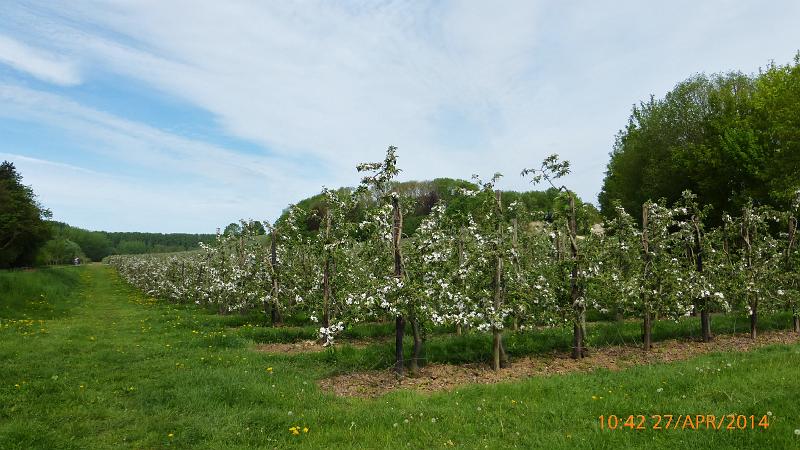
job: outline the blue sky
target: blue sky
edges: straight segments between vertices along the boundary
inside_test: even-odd
[[[286,205],[318,192],[322,186],[355,185],[359,178],[354,168],[359,162],[380,160],[387,145],[397,145],[404,180],[505,173],[500,188],[521,190],[532,188],[518,175],[524,167],[536,166],[547,154],[558,153],[573,163],[573,174],[564,181],[584,198],[595,202],[616,132],[625,125],[632,105],[653,95],[660,96],[691,74],[738,70],[751,74],[770,62],[788,63],[800,47],[800,1],[549,2],[526,1],[378,2],[103,1],[41,2],[4,1],[0,17],[0,158],[13,161],[56,219],[90,229],[206,233],[240,218],[275,219]]]

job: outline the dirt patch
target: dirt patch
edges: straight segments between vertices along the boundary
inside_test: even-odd
[[[256,344],[255,350],[268,353],[282,353],[291,354],[321,352],[327,349],[319,341],[311,340],[305,340],[289,343],[272,343]],[[373,339],[369,340],[352,340],[337,342],[336,347],[339,348],[346,346],[353,347],[359,349],[364,348],[377,343],[385,342],[387,339]]]
[[[618,370],[637,365],[685,360],[706,353],[720,351],[745,351],[771,344],[788,344],[800,342],[800,334],[787,331],[761,333],[755,342],[749,338],[749,334],[716,336],[714,341],[708,344],[690,340],[671,340],[658,342],[650,352],[644,352],[640,347],[624,346],[613,346],[594,349],[588,358],[573,360],[565,353],[532,356],[512,360],[510,367],[495,371],[485,364],[450,365],[446,364],[431,364],[422,369],[418,377],[406,377],[398,381],[391,371],[374,371],[345,374],[319,381],[320,388],[340,396],[376,397],[398,389],[405,389],[429,392],[452,389],[467,384],[489,384],[536,376],[592,371],[599,368]]]

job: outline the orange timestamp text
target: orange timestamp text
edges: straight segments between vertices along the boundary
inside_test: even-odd
[[[601,430],[725,430],[729,431],[744,430],[769,429],[770,414],[761,415],[729,414],[720,415],[706,414],[662,414],[646,415],[640,414],[638,415],[602,415],[598,417]]]

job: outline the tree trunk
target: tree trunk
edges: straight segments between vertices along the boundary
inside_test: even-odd
[[[502,309],[502,281],[503,261],[501,253],[501,248],[495,248],[496,258],[496,268],[493,281],[494,295],[493,307],[496,315]],[[493,324],[492,328],[493,334],[493,354],[492,369],[496,371],[501,368],[502,330]],[[500,216],[502,210],[501,193],[498,189],[496,193],[497,207],[497,219],[496,231],[498,235],[497,239],[500,240],[500,234],[502,231],[502,224]]]
[[[577,225],[574,194],[569,191],[569,208],[570,206],[569,229],[570,245],[572,264],[572,268],[570,276],[571,298],[575,316],[574,315],[573,348],[572,357],[576,359],[587,356],[587,350],[585,347],[585,304],[580,300],[580,293],[578,275]]]
[[[586,311],[585,307],[583,307],[579,318],[580,322],[581,330],[581,357],[587,357],[589,353],[589,349],[586,343],[586,338],[587,334],[586,327]]]
[[[402,223],[403,219],[398,197],[394,194],[392,197],[393,221],[392,237],[393,247],[394,271],[394,276],[400,280],[403,276],[403,270],[401,248]],[[399,314],[396,319],[395,362],[395,370],[396,376],[400,377],[404,376],[403,351],[403,340],[405,328],[405,318]]]
[[[743,239],[745,254],[745,262],[749,277],[752,282],[755,275],[754,276],[753,270],[751,238],[755,238],[751,234],[750,229],[751,223],[751,219],[745,208],[743,212],[743,221],[740,228],[740,233]],[[751,299],[749,297],[747,300],[751,308],[750,325],[750,329],[751,339],[755,340],[757,337],[757,316],[758,298]]]
[[[501,334],[497,329],[493,329],[493,352],[492,369],[496,371],[501,368]]]
[[[571,358],[576,359],[583,357],[583,330],[579,323],[573,323],[573,340],[572,353]]]
[[[272,294],[271,321],[273,326],[279,324],[282,320],[279,308],[278,294],[279,290],[277,262],[277,250],[276,245],[277,235],[276,237],[277,231],[273,230],[271,234],[270,251],[270,261],[272,268]]]
[[[412,356],[410,369],[412,376],[416,376],[419,374],[420,362],[420,358],[422,343],[419,321],[416,317],[411,318],[411,323],[413,335],[413,356]]]
[[[331,258],[331,252],[327,247],[324,251],[325,255],[325,258],[323,274],[323,312],[322,323],[324,328],[328,329],[330,326],[330,297],[331,291],[330,280]],[[326,214],[326,220],[325,239],[326,247],[329,242],[331,223],[331,218],[329,210]]]
[[[707,343],[712,341],[713,338],[711,332],[711,328],[710,313],[708,309],[706,305],[700,312],[701,326],[703,341]],[[707,304],[707,299],[702,302]]]
[[[789,224],[788,243],[786,253],[786,268],[787,272],[791,273],[793,268],[792,265],[792,254],[796,236],[797,226],[798,226],[796,217],[793,216],[789,218]],[[800,317],[797,316],[793,316],[793,330],[798,333],[800,333]],[[797,299],[792,300],[797,302]]]
[[[465,258],[464,251],[464,229],[462,226],[459,230],[457,244],[458,242],[458,266],[459,270],[463,267]],[[461,336],[463,333],[466,326],[460,323],[458,323],[456,327],[456,335]],[[459,279],[458,282],[462,287],[465,283]]]
[[[649,218],[649,203],[644,203],[642,211],[642,243],[644,254],[644,278],[647,279],[649,274],[650,262],[648,230]],[[648,294],[643,292],[642,301],[644,309],[643,332],[642,338],[644,351],[649,351],[652,345],[652,338],[651,334],[652,326],[652,320],[650,310],[648,304]]]
[[[395,366],[394,370],[397,377],[404,377],[403,345],[405,322],[404,318],[401,314],[396,317],[395,355]]]
[[[691,217],[694,229],[694,244],[695,266],[696,272],[701,273],[703,272],[703,257],[702,234],[700,230],[700,225],[698,217],[695,215]],[[698,303],[700,311],[701,330],[703,341],[707,343],[712,341],[709,303],[707,298],[703,298]]]
[[[326,258],[324,265],[323,280],[323,317],[322,319],[324,328],[328,328],[330,325],[330,304],[329,306],[330,298],[330,263],[329,258]]]
[[[512,246],[515,255],[519,255],[518,250],[519,245],[518,240],[518,221],[516,217],[512,219]],[[513,312],[513,319],[512,323],[513,331],[515,332],[519,331],[519,312],[515,309]],[[513,256],[512,264],[519,277],[521,269],[521,264],[518,256]]]

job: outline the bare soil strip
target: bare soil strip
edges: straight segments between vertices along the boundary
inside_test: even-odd
[[[284,353],[290,354],[311,353],[324,351],[326,348],[319,341],[311,340],[304,340],[300,341],[287,343],[269,343],[257,344],[255,348],[258,351],[277,354]],[[379,339],[352,340],[342,341],[336,344],[337,348],[344,346],[350,346],[356,348],[364,348],[377,343],[385,342],[388,339]]]
[[[656,342],[651,352],[644,352],[640,347],[626,346],[611,346],[592,349],[589,357],[581,360],[574,360],[566,353],[531,356],[512,360],[510,367],[494,372],[485,364],[467,364],[463,365],[431,364],[421,369],[418,377],[406,377],[398,381],[392,371],[373,371],[344,374],[319,381],[320,387],[339,396],[362,397],[377,397],[398,389],[416,390],[422,392],[449,390],[467,384],[488,384],[514,380],[535,376],[544,376],[574,372],[586,372],[601,368],[612,370],[620,370],[631,366],[684,360],[710,352],[725,351],[746,351],[770,344],[790,344],[800,342],[800,334],[788,331],[777,331],[760,334],[755,342],[750,339],[749,334],[719,335],[710,343],[687,340],[671,340]]]

